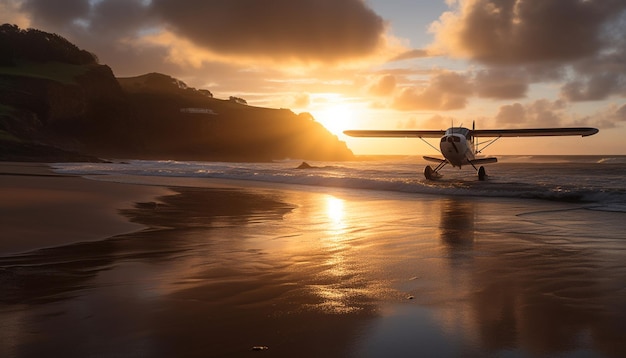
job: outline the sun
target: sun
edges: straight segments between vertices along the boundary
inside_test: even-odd
[[[327,130],[336,135],[340,135],[344,130],[349,129],[353,126],[353,119],[355,111],[355,108],[349,104],[331,104],[312,113],[316,121],[322,124]]]

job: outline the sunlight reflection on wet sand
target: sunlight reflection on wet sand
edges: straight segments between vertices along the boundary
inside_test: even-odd
[[[178,356],[237,356],[262,343],[276,356],[330,356],[483,355],[510,353],[540,355],[582,352],[618,356],[626,353],[622,335],[626,314],[624,295],[626,271],[623,261],[626,245],[614,237],[623,217],[618,213],[587,214],[588,210],[563,204],[534,201],[429,197],[343,190],[330,193],[282,188],[174,188],[176,194],[160,198],[157,205],[140,204],[122,212],[133,221],[152,228],[100,242],[72,245],[0,259],[0,276],[4,289],[0,296],[0,320],[4,333],[0,334],[0,353],[30,358],[51,351],[71,358],[98,352],[104,357],[130,352],[157,357]],[[557,221],[562,210],[568,210],[568,220],[589,221],[570,230]],[[591,229],[601,224],[606,235]]]

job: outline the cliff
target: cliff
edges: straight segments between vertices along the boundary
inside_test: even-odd
[[[69,43],[61,37],[36,30],[22,30],[10,25],[2,25],[0,32],[0,87],[0,160],[24,160],[30,156],[33,160],[56,161],[66,153],[68,160],[87,160],[93,156],[146,159],[261,161],[288,158],[311,160],[348,160],[353,158],[352,152],[341,142],[308,114],[296,114],[289,110],[249,106],[241,98],[217,99],[207,90],[196,90],[169,76],[155,73],[129,78],[116,78],[109,67],[98,64],[95,57]],[[41,42],[41,37],[49,39]]]
[[[127,100],[109,67],[100,65],[74,65],[58,63],[19,63],[11,67],[0,67],[0,131],[4,131],[3,137],[24,143],[36,144],[40,147],[47,146],[66,151],[83,153],[96,156],[105,154],[114,141],[120,153],[132,154],[131,134],[124,130],[126,124],[130,121]],[[9,153],[4,152],[1,158],[7,158]],[[41,73],[53,74],[42,77]]]

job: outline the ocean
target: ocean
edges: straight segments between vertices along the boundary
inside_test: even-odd
[[[412,156],[400,157],[385,157],[364,157],[361,161],[347,162],[307,162],[314,168],[308,169],[294,169],[302,162],[298,160],[286,160],[267,163],[188,162],[182,161],[150,161],[136,160],[118,163],[71,163],[54,165],[58,173],[85,175],[107,175],[106,180],[154,183],[154,177],[162,179],[159,184],[176,183],[175,178],[216,179],[242,180],[271,183],[303,185],[319,188],[337,188],[446,196],[496,197],[535,199],[585,204],[589,209],[626,212],[626,156],[505,156],[499,158],[499,163],[487,166],[488,181],[479,181],[472,167],[456,168],[446,167],[441,171],[443,178],[433,181],[426,180],[422,173],[426,163],[421,157]]]

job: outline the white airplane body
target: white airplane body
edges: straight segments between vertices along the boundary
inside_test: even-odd
[[[435,179],[440,177],[439,171],[448,164],[459,168],[470,165],[478,172],[478,178],[483,181],[486,177],[486,173],[482,164],[497,163],[497,158],[493,157],[477,158],[476,155],[502,137],[560,136],[589,136],[598,133],[598,129],[587,127],[551,128],[505,129],[494,129],[478,130],[461,127],[452,127],[445,130],[352,130],[343,131],[346,135],[357,137],[392,137],[403,138],[414,137],[422,139],[432,147],[436,148],[424,140],[424,138],[440,138],[439,152],[443,155],[444,159],[427,156],[422,157],[429,161],[439,163],[435,169],[427,165],[423,173],[427,179]],[[474,142],[477,137],[495,138],[482,143]],[[482,149],[477,148],[482,144],[486,144]]]

